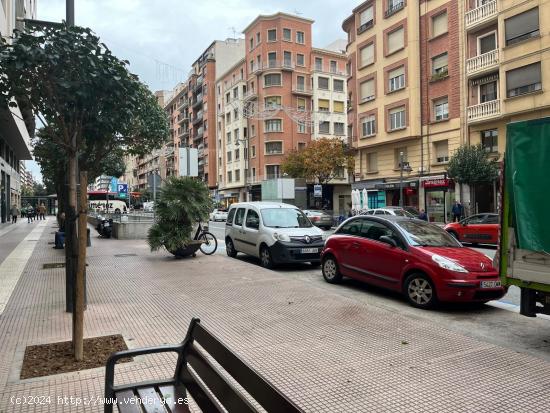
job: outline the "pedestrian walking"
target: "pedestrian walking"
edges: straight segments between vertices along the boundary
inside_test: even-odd
[[[421,209],[420,213],[418,217],[420,219],[426,221],[428,221],[428,217],[427,214],[424,209]]]
[[[39,207],[39,216],[40,220],[45,220],[45,216],[46,208],[44,204],[42,203]]]
[[[29,205],[26,210],[26,214],[28,219],[28,223],[31,223],[34,219],[34,209],[33,207]]]
[[[17,204],[13,204],[13,205],[10,211],[11,216],[12,220],[12,222],[14,225],[17,221],[18,216],[20,212],[16,205]]]
[[[453,220],[453,222],[457,222],[460,221],[464,210],[462,205],[459,201],[455,201],[455,202],[452,208]]]

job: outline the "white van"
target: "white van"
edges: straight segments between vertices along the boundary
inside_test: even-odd
[[[320,265],[320,254],[325,242],[326,236],[322,230],[314,226],[302,211],[294,205],[272,202],[246,202],[232,204],[229,210],[226,225],[225,235],[226,251],[228,256],[235,257],[240,252],[260,258],[261,265],[269,269],[278,263],[309,262],[313,265]]]

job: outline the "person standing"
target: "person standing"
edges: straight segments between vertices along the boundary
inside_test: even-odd
[[[46,208],[44,204],[40,204],[39,209],[40,220],[45,220],[45,216]]]
[[[12,222],[14,225],[17,221],[18,216],[19,214],[19,210],[16,205],[17,204],[13,204],[12,209],[11,207],[10,213],[12,218]]]
[[[463,208],[461,204],[457,201],[455,200],[454,204],[452,208],[453,220],[453,222],[459,222],[463,213]]]
[[[427,214],[424,209],[421,209],[420,213],[418,217],[418,219],[426,221],[428,221],[428,217]]]
[[[26,214],[28,219],[28,223],[32,222],[34,218],[34,210],[32,206],[30,205],[29,204],[26,210]]]

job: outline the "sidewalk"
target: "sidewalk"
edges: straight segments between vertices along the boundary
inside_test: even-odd
[[[97,239],[92,230],[92,247],[88,249],[88,309],[85,315],[85,337],[121,333],[130,348],[181,342],[191,317],[196,316],[238,354],[267,377],[307,412],[540,412],[549,410],[550,362],[460,335],[432,322],[418,320],[371,305],[366,305],[245,262],[220,255],[207,257],[200,254],[194,259],[175,260],[166,253],[150,253],[145,242]],[[49,220],[0,318],[0,412],[54,411],[102,412],[102,405],[73,407],[59,402],[57,396],[102,397],[104,373],[102,368],[22,381],[17,378],[24,346],[70,339],[71,319],[64,311],[64,269],[41,269],[44,263],[63,262],[63,251],[55,250],[46,242],[53,240],[54,220]],[[126,382],[172,375],[174,360],[169,355],[136,360],[117,368],[117,374]],[[41,406],[10,403],[12,396],[50,396]]]

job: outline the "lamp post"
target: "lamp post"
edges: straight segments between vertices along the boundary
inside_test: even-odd
[[[403,208],[403,172],[405,171],[409,174],[412,170],[408,162],[404,162],[404,154],[402,150],[400,153],[400,160],[399,164],[400,170],[400,186],[399,184],[400,191],[399,206]]]
[[[235,139],[235,143],[237,147],[241,143],[245,144],[244,148],[246,152],[245,163],[244,184],[247,198],[246,201],[251,201],[251,192],[250,194],[251,187],[251,183],[249,179],[250,169],[250,152],[249,137],[247,136],[241,139]]]

